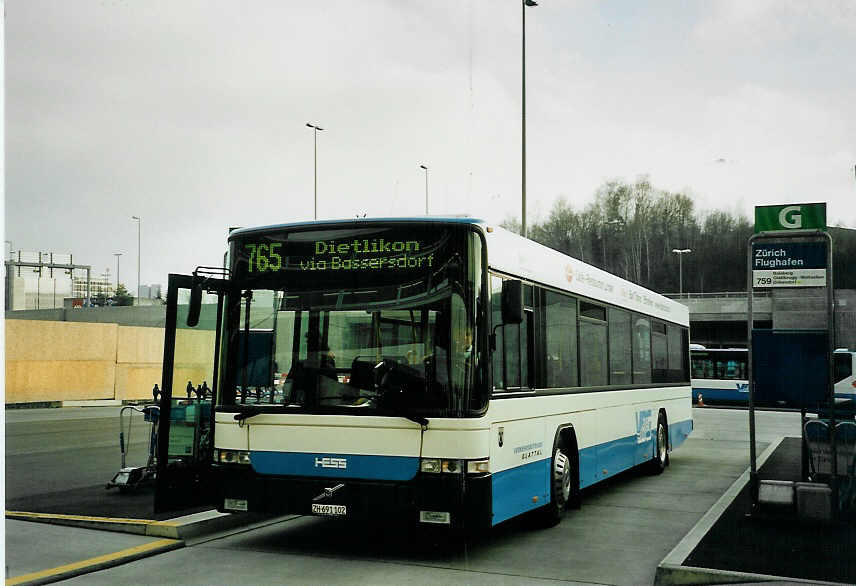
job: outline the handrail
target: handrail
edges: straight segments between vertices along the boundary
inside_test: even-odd
[[[684,292],[683,294],[675,293],[663,293],[664,296],[673,299],[693,299],[697,298],[701,299],[722,298],[747,298],[747,292],[699,292],[695,293],[689,292]],[[758,291],[754,293],[754,298],[771,297],[772,295],[772,291]]]

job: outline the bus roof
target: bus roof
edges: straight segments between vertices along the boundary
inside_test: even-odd
[[[537,282],[583,296],[649,315],[685,326],[689,326],[689,311],[687,306],[619,277],[533,241],[498,227],[490,227],[485,233],[488,243],[488,263],[492,269]]]
[[[351,227],[365,225],[373,225],[411,223],[465,224],[484,224],[484,220],[463,216],[453,216],[426,216],[375,218],[359,217],[347,219],[325,220],[314,221],[310,220],[246,228],[237,228],[230,232],[229,239],[235,237],[254,233],[296,228],[304,228]]]

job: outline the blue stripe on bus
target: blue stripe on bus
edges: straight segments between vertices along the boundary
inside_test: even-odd
[[[548,502],[550,498],[549,481],[549,469],[551,460],[548,458],[499,472],[492,476],[492,508],[493,516],[492,523],[495,525],[522,513],[532,510]],[[537,502],[533,499],[537,496]]]
[[[729,389],[716,388],[696,387],[692,387],[692,402],[697,403],[699,393],[703,396],[703,401],[722,401],[748,403],[748,383],[735,384],[735,388]]]
[[[493,526],[515,516],[532,510],[549,502],[550,496],[550,457],[542,460],[495,473],[492,477],[492,496]],[[627,469],[650,460],[653,456],[654,448],[655,434],[650,433],[645,441],[638,443],[636,434],[582,449],[579,454],[580,466],[580,487],[585,488]],[[670,448],[673,449],[682,444],[693,429],[692,419],[679,422],[669,424],[669,434]]]
[[[403,481],[414,479],[419,469],[419,458],[415,457],[382,456],[318,453],[276,452],[270,451],[251,451],[250,457],[253,470],[260,474],[383,480]]]
[[[650,460],[653,454],[653,439],[647,440],[642,443],[638,443],[636,434],[586,448],[580,451],[580,488],[585,488],[645,461]],[[648,435],[653,437],[653,433]]]
[[[670,449],[674,449],[681,445],[687,438],[693,430],[693,420],[691,419],[672,424],[669,424],[669,439]]]

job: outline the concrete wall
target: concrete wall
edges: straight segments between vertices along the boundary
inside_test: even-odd
[[[6,403],[69,400],[114,399],[118,328],[117,324],[70,324],[61,322],[5,320],[6,350]]]
[[[5,323],[6,347],[6,403],[110,399],[129,400],[150,398],[153,384],[161,385],[164,332],[163,328],[124,326],[114,323],[84,323],[7,319]],[[214,332],[210,330],[178,330],[176,341],[176,393],[182,392],[189,380],[196,385],[207,379],[210,388],[212,380]]]
[[[94,323],[113,323],[126,326],[138,326],[163,328],[165,324],[166,307],[161,304],[150,306],[123,306],[80,308],[69,308],[34,310],[12,311],[5,311],[6,320],[24,320],[57,321]],[[199,324],[196,329],[215,329],[217,304],[207,304],[202,305]],[[187,305],[178,304],[178,328],[183,328],[187,313]]]

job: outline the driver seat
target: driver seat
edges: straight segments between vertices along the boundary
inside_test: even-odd
[[[349,385],[360,389],[373,390],[375,387],[375,375],[374,370],[375,364],[368,361],[362,360],[357,356],[352,363]]]

